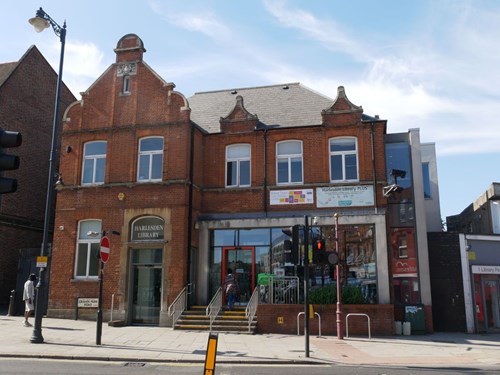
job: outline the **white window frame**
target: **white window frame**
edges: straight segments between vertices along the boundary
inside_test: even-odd
[[[237,187],[251,187],[251,148],[250,144],[234,144],[226,146],[226,159],[225,182],[225,186],[230,188]],[[248,184],[243,184],[241,181],[241,162],[249,162],[248,173]],[[228,183],[228,174],[230,169],[229,164],[231,163],[236,163],[236,184],[233,185]],[[247,156],[233,157],[229,156],[231,149],[239,149],[237,148],[244,149],[249,152]]]
[[[408,239],[406,235],[403,235],[398,238],[398,258],[401,259],[408,258]]]
[[[276,181],[277,185],[294,185],[303,184],[304,176],[303,171],[304,167],[303,158],[303,142],[300,140],[287,140],[285,141],[281,141],[276,143]],[[286,143],[295,143],[300,144],[300,153],[286,153],[280,154],[279,149],[280,145],[288,144]],[[300,157],[301,168],[300,173],[301,173],[301,177],[300,181],[292,181],[292,160]],[[287,163],[287,167],[288,177],[287,181],[279,181],[279,164],[280,160],[285,160]]]
[[[100,140],[92,141],[84,143],[81,181],[82,185],[95,185],[104,184],[106,169],[107,143],[106,141]],[[105,154],[97,154],[87,155],[87,146],[97,143],[104,143],[106,150]],[[104,159],[103,181],[96,181],[97,164],[99,160],[103,160]],[[85,165],[89,160],[92,164],[92,177],[90,182],[84,182],[85,169]]]
[[[137,182],[142,183],[147,182],[151,182],[162,181],[163,169],[163,164],[164,142],[164,138],[160,136],[149,136],[151,137],[146,137],[139,139],[138,146],[137,174]],[[155,150],[141,151],[141,146],[142,142],[149,139],[162,139],[162,145],[161,149]],[[153,164],[154,158],[155,160],[155,155],[161,155],[161,174],[160,178],[152,178]],[[141,158],[146,156],[149,158],[148,169],[148,174],[147,178],[140,178],[141,170]]]
[[[343,182],[355,182],[359,181],[359,158],[357,137],[336,137],[329,139],[328,147],[329,153],[330,175],[330,182],[334,183]],[[351,156],[355,154],[356,160],[356,178],[352,179],[346,179],[346,156]],[[354,150],[336,151],[331,151],[331,147],[333,142],[338,141],[342,141],[344,140],[350,140],[354,141]],[[333,156],[341,156],[342,160],[342,179],[333,179],[332,160]]]
[[[95,219],[86,219],[80,221],[78,224],[77,240],[75,254],[74,277],[76,279],[84,279],[98,280],[99,260],[97,257],[92,258],[92,247],[96,248],[96,246],[99,248],[102,230],[102,224],[101,220]],[[86,256],[85,275],[79,275],[77,274],[79,263],[79,254],[82,250],[87,252]],[[83,223],[94,223],[93,228],[95,228],[94,232],[99,233],[96,235],[88,235],[87,232],[81,234],[81,230],[86,231],[82,226]],[[91,261],[97,262],[97,273],[94,275],[88,275],[91,267]],[[81,246],[86,246],[86,249],[82,249]]]

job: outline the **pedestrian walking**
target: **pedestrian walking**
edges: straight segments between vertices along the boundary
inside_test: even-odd
[[[24,324],[25,327],[29,327],[32,326],[28,321],[29,316],[34,309],[34,281],[36,281],[36,276],[33,272],[24,284],[23,299],[25,303]]]
[[[228,268],[227,273],[224,284],[224,287],[226,295],[228,307],[229,310],[232,310],[238,291],[238,286],[237,281],[235,277],[232,272],[232,269]]]

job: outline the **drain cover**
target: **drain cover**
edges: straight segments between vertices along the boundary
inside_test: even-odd
[[[137,362],[128,362],[123,366],[130,367],[144,367],[146,364],[147,363]]]

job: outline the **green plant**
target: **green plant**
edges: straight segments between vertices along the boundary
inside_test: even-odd
[[[317,288],[311,290],[309,294],[309,302],[312,304],[337,304],[337,293],[335,284]],[[348,285],[341,288],[341,299],[343,304],[366,304],[368,303],[363,295],[361,289],[357,286],[352,285]]]

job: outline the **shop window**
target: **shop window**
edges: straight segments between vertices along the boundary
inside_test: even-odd
[[[231,145],[226,147],[226,187],[246,187],[250,186],[250,168],[251,152],[250,145],[246,144],[241,145]]]
[[[137,182],[145,182],[160,181],[162,180],[163,166],[163,137],[147,137],[149,138],[144,138],[139,141],[138,171]]]
[[[277,184],[298,184],[303,183],[303,166],[302,143],[301,141],[285,141],[277,144]]]
[[[82,185],[99,184],[103,184],[104,182],[106,158],[106,150],[107,142],[103,141],[96,141],[92,142],[89,142],[84,145],[84,152],[82,174]]]
[[[335,138],[330,140],[330,179],[332,182],[355,181],[359,180],[358,173],[357,139],[353,137],[343,137],[341,138]]]
[[[99,265],[100,237],[93,234],[97,233],[101,233],[101,221],[97,220],[86,220],[79,223],[78,240],[76,252],[75,269],[75,278],[93,278],[97,279],[98,275]]]

